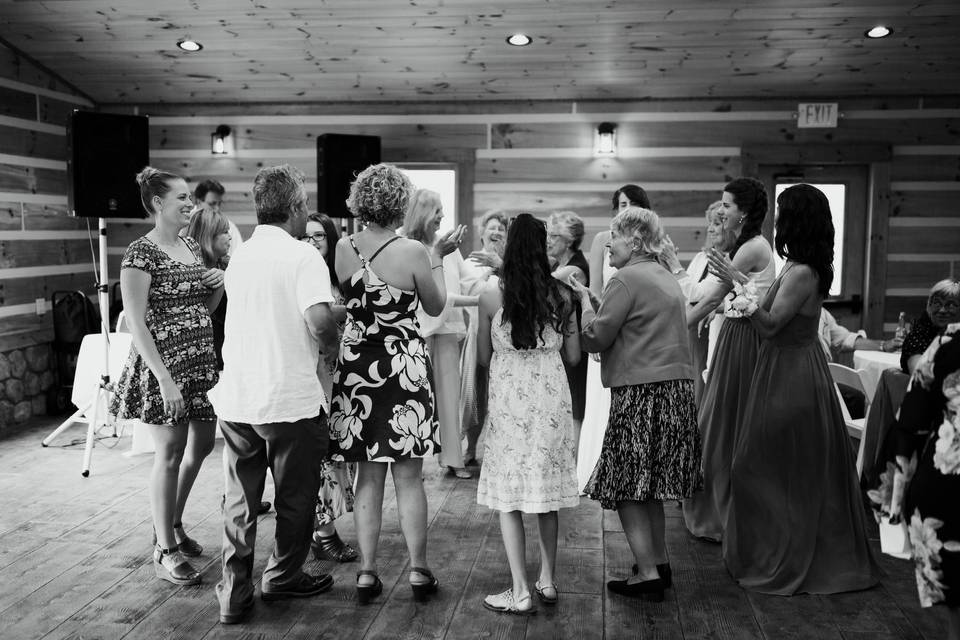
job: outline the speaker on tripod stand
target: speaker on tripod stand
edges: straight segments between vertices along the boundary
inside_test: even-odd
[[[149,129],[147,116],[112,114],[77,110],[72,113],[68,127],[68,207],[73,216],[99,219],[99,274],[94,266],[98,297],[103,358],[98,381],[74,380],[74,384],[97,384],[94,397],[42,441],[44,448],[62,432],[74,424],[86,422],[88,426],[82,469],[82,476],[88,477],[97,425],[103,417],[99,414],[107,405],[111,389],[110,370],[110,334],[109,319],[107,218],[145,218],[135,177],[149,162]]]
[[[376,136],[337,134],[323,134],[317,137],[317,183],[318,211],[339,220],[342,233],[352,229],[352,215],[346,207],[346,200],[349,195],[350,186],[358,173],[370,166],[377,164],[381,161],[381,140]]]

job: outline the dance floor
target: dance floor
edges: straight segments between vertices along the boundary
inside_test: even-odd
[[[390,485],[379,561],[385,592],[374,605],[358,607],[353,587],[357,564],[309,563],[309,572],[332,572],[337,580],[332,591],[315,598],[271,603],[257,602],[253,616],[245,626],[220,626],[213,587],[219,578],[221,443],[205,464],[183,520],[191,534],[203,544],[203,586],[180,588],[155,578],[151,559],[147,480],[151,456],[128,456],[130,437],[104,439],[95,447],[90,478],[80,477],[82,445],[83,428],[75,427],[44,450],[39,442],[58,423],[53,419],[18,430],[0,440],[0,639],[17,640],[32,638],[212,639],[217,638],[423,638],[666,639],[731,638],[884,640],[945,637],[944,613],[919,608],[911,563],[880,555],[884,574],[881,585],[867,592],[829,596],[770,597],[750,594],[738,588],[724,571],[719,546],[694,540],[686,533],[676,504],[667,505],[667,535],[675,585],[663,603],[653,604],[606,594],[604,580],[625,575],[632,562],[618,519],[586,498],[577,509],[562,511],[558,565],[559,604],[528,618],[491,613],[481,606],[482,595],[505,589],[510,579],[495,513],[475,503],[476,481],[443,476],[431,460],[424,467],[429,506],[429,559],[442,584],[439,594],[430,604],[415,604],[406,582],[407,560]],[[275,519],[273,512],[261,518],[256,560],[257,576],[269,552]],[[528,526],[528,575],[535,580],[537,555],[535,531]],[[355,541],[351,516],[337,523],[343,538]]]

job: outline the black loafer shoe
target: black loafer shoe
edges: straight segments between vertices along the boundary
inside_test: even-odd
[[[262,589],[261,598],[265,601],[273,601],[291,598],[298,598],[311,597],[328,591],[332,586],[334,582],[333,577],[328,574],[323,574],[315,576],[303,573],[297,581],[290,585],[273,590]]]
[[[249,617],[253,610],[254,606],[254,600],[251,598],[248,602],[243,605],[239,611],[235,612],[220,612],[220,623],[226,625],[238,624],[244,622]]]

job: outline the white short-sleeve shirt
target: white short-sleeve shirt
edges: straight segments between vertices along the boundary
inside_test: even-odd
[[[305,310],[316,304],[333,302],[328,269],[319,252],[312,246],[294,239],[283,229],[269,225],[258,225],[249,239],[236,249],[225,272],[224,284],[227,301],[223,355],[224,367],[219,380],[208,396],[219,418],[230,421],[254,424],[289,422],[317,416],[325,405],[325,399],[317,374],[319,343],[305,321]]]

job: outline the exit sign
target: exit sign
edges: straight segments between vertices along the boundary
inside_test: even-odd
[[[837,127],[838,114],[838,103],[799,103],[798,110],[797,126],[800,128],[833,128]]]

